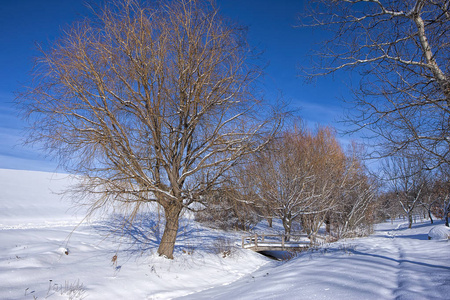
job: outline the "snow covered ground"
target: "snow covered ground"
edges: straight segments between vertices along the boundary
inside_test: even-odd
[[[398,221],[393,224],[387,223],[377,225],[375,234],[367,238],[351,239],[326,246],[315,252],[306,252],[285,263],[272,263],[246,277],[227,286],[217,287],[182,299],[450,299],[450,243],[446,241],[429,241],[426,236],[431,227],[429,223],[415,224],[413,229],[408,229],[406,223]]]
[[[0,170],[0,299],[70,299],[70,295],[79,295],[91,299],[166,299],[184,295],[234,281],[267,263],[268,259],[250,251],[236,248],[224,258],[220,250],[226,250],[240,237],[235,233],[226,233],[205,228],[193,222],[186,217],[182,219],[175,260],[161,259],[155,254],[158,240],[161,234],[156,215],[142,215],[135,226],[116,231],[122,224],[117,217],[101,220],[94,220],[73,230],[82,219],[83,214],[73,215],[70,202],[62,200],[60,192],[71,182],[69,176],[40,172]],[[116,262],[112,261],[113,256],[117,257]]]
[[[116,230],[119,224],[118,217],[94,220],[73,230],[83,216],[82,212],[74,215],[69,202],[61,200],[60,192],[71,182],[67,176],[40,172],[0,170],[0,299],[147,299],[167,299],[180,297],[184,299],[450,299],[450,241],[428,240],[427,234],[433,226],[427,222],[414,224],[413,229],[408,229],[402,220],[378,225],[375,234],[367,238],[352,239],[328,245],[316,251],[303,253],[288,261],[273,261],[251,251],[232,247],[239,244],[239,234],[208,229],[192,221],[187,215],[183,218],[174,261],[163,259],[154,254],[161,231],[155,215],[143,215],[137,223],[122,230]],[[231,255],[222,254],[231,247]],[[116,254],[117,261],[111,261]]]

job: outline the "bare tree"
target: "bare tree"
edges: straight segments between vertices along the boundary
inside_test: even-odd
[[[268,145],[265,150],[257,154],[254,162],[247,169],[253,191],[255,205],[261,212],[265,213],[264,217],[268,219],[274,218],[282,220],[285,233],[289,238],[294,221],[301,221],[303,229],[309,234],[315,234],[323,223],[327,212],[333,209],[337,197],[332,197],[334,190],[343,182],[343,170],[345,163],[345,157],[330,128],[320,128],[316,134],[298,127],[291,131],[286,131],[278,138]]]
[[[341,200],[338,196],[340,190],[345,186],[348,179],[349,172],[347,172],[346,167],[351,167],[346,165],[347,158],[336,138],[334,129],[330,127],[319,127],[315,134],[309,133],[301,143],[304,150],[306,160],[308,160],[312,167],[312,172],[314,175],[314,184],[312,187],[313,193],[318,196],[318,200],[315,200],[313,206],[316,210],[309,213],[302,214],[301,218],[302,228],[310,235],[315,235],[329,218],[330,214],[340,206],[339,201]]]
[[[426,171],[424,171],[423,162],[419,155],[415,155],[411,153],[403,153],[404,155],[392,157],[384,161],[383,167],[384,177],[387,182],[388,188],[391,193],[396,199],[401,206],[408,219],[409,227],[410,229],[412,226],[414,212],[421,202],[424,196],[425,187],[427,183],[426,176]]]
[[[291,133],[285,132],[281,137],[271,143],[265,151],[258,153],[253,164],[249,165],[246,171],[251,179],[250,186],[253,191],[255,205],[259,210],[268,215],[264,215],[265,219],[276,218],[282,221],[286,236],[291,234],[292,222],[302,214],[316,210],[313,207],[314,200],[319,198],[311,189],[314,177],[311,165],[306,156],[301,159],[301,150],[297,141],[300,136],[295,133]]]
[[[450,202],[450,170],[447,168],[440,168],[440,169],[437,175],[437,179],[434,183],[432,188],[433,192],[432,194],[434,198],[433,204],[440,215],[445,221],[445,226],[449,227]]]
[[[378,207],[377,216],[378,220],[382,222],[390,218],[391,224],[393,224],[394,220],[402,216],[404,212],[397,198],[396,193],[390,190],[382,191],[377,198],[378,203]]]
[[[355,100],[347,120],[370,137],[382,137],[373,144],[380,147],[373,153],[375,157],[385,157],[407,149],[414,151],[419,150],[427,153],[428,162],[424,167],[430,169],[450,162],[450,134],[450,86],[449,71],[450,65],[450,0],[414,0],[400,1],[378,0],[318,0],[312,2],[310,14],[301,19],[303,26],[325,28],[331,31],[332,36],[315,55],[313,70],[305,70],[305,74],[312,77],[330,74],[341,70],[358,71],[361,79],[359,88],[354,89]]]
[[[374,220],[374,210],[376,206],[377,188],[377,183],[375,178],[368,176],[362,161],[361,154],[361,149],[356,143],[352,143],[351,148],[347,156],[345,168],[345,175],[346,179],[340,186],[335,195],[338,199],[336,204],[336,208],[329,213],[330,222],[333,228],[330,228],[338,238],[354,235],[364,235],[369,233]]]
[[[100,208],[110,207],[129,214],[130,221],[141,208],[154,201],[164,208],[166,224],[158,250],[158,254],[172,259],[177,234],[179,217],[183,209],[188,208],[193,202],[202,200],[202,195],[221,182],[222,175],[245,155],[259,149],[265,142],[260,133],[267,137],[277,127],[265,116],[260,118],[264,109],[253,87],[259,73],[259,69],[247,62],[252,53],[245,41],[245,34],[240,28],[220,17],[213,1],[191,0],[144,2],[137,0],[110,1],[102,8],[93,11],[94,17],[74,24],[49,50],[41,49],[31,87],[17,99],[32,123],[29,142],[43,142],[46,149],[58,158],[68,172],[82,176],[84,182],[77,188],[90,202],[90,214]]]
[[[420,203],[420,204],[426,212],[427,216],[430,220],[431,224],[433,224],[434,223],[432,213],[433,208],[439,199],[438,195],[436,195],[436,191],[434,191],[430,185],[432,184],[430,182],[428,185],[427,183],[425,194]]]

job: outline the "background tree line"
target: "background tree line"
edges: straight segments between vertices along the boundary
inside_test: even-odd
[[[380,196],[381,211],[384,213],[384,217],[392,218],[403,215],[407,217],[409,228],[411,228],[414,218],[428,218],[432,224],[434,216],[441,219],[445,219],[446,226],[449,226],[448,217],[450,210],[450,179],[448,171],[443,166],[433,170],[424,169],[425,162],[418,153],[410,153],[406,152],[388,159],[383,163],[383,172],[381,180],[383,181],[385,187],[384,191]]]
[[[348,151],[343,150],[337,140],[333,129],[329,127],[319,127],[315,132],[302,125],[297,125],[283,131],[268,143],[264,149],[254,154],[231,173],[229,183],[223,192],[211,194],[214,205],[199,213],[197,220],[213,223],[222,227],[248,229],[264,218],[271,225],[273,219],[282,220],[285,235],[289,237],[295,224],[310,236],[317,234],[322,225],[327,224],[327,230],[336,237],[341,237],[368,232],[373,221],[377,192],[375,182],[368,176],[361,159],[358,147],[353,143]]]

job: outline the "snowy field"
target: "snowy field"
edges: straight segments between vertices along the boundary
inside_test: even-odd
[[[94,220],[73,230],[83,217],[82,211],[76,214],[67,200],[61,200],[60,192],[71,182],[67,176],[40,172],[0,170],[0,299],[169,299],[173,298],[192,299],[450,299],[450,243],[446,240],[427,240],[427,234],[433,226],[427,221],[416,223],[410,230],[402,220],[377,225],[374,235],[367,238],[351,239],[325,246],[315,251],[305,252],[288,261],[274,261],[248,250],[239,249],[240,234],[212,230],[195,223],[189,215],[183,217],[174,260],[162,259],[155,254],[161,231],[156,212],[143,215],[135,225],[120,229],[120,216]],[[224,254],[231,246],[232,251]]]

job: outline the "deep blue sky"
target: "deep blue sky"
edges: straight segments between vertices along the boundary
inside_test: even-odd
[[[251,45],[264,51],[262,58],[268,62],[264,79],[264,85],[268,98],[276,98],[280,93],[293,109],[300,109],[299,114],[311,126],[318,124],[342,127],[336,121],[341,118],[343,111],[343,104],[338,100],[341,96],[348,97],[347,87],[343,84],[347,79],[320,78],[315,84],[305,84],[302,78],[298,77],[298,66],[309,63],[307,54],[322,37],[323,33],[302,28],[294,28],[298,23],[297,16],[305,8],[302,0],[217,0],[218,4],[224,15],[231,18],[248,27],[248,39]],[[36,149],[21,146],[21,138],[26,123],[20,119],[12,103],[15,93],[29,78],[29,73],[33,65],[33,58],[38,54],[35,48],[35,43],[46,44],[59,35],[60,31],[74,21],[89,13],[82,0],[2,0],[0,10],[0,168],[55,171],[56,163],[45,157]]]

